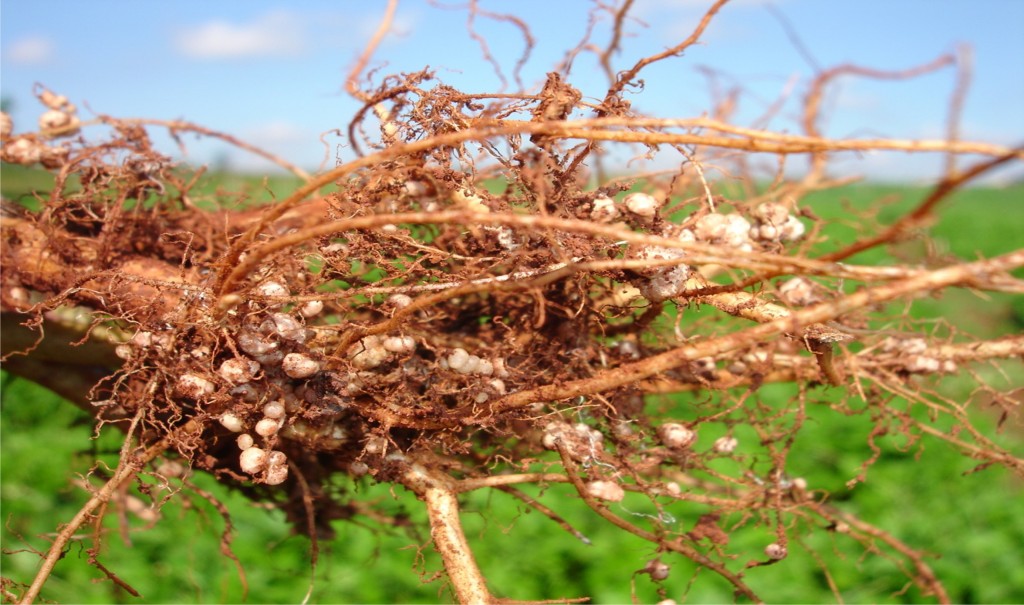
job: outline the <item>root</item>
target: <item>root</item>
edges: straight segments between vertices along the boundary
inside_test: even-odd
[[[37,212],[3,201],[0,300],[4,368],[50,387],[126,436],[114,474],[58,533],[20,602],[34,602],[75,532],[91,521],[97,528],[88,561],[130,593],[133,589],[97,559],[106,507],[157,454],[170,449],[189,467],[284,515],[311,543],[310,581],[303,602],[312,600],[322,545],[337,520],[407,528],[408,518],[362,496],[362,482],[405,486],[421,501],[456,599],[463,603],[517,602],[494,596],[461,527],[458,495],[481,487],[503,491],[558,525],[565,540],[591,542],[543,487],[568,484],[606,524],[647,541],[655,554],[676,553],[725,580],[738,598],[760,601],[744,575],[778,564],[826,521],[849,526],[867,550],[889,556],[923,592],[945,602],[951,597],[915,547],[811,498],[790,451],[830,412],[829,423],[860,415],[866,443],[857,483],[885,459],[890,436],[912,443],[932,437],[978,463],[974,471],[998,465],[1021,477],[1024,462],[974,417],[974,408],[994,408],[1000,425],[1017,412],[1022,336],[966,334],[953,317],[925,317],[918,300],[959,289],[979,295],[1024,293],[1024,249],[962,259],[941,250],[927,231],[943,200],[979,176],[1024,161],[1024,149],[966,139],[956,124],[969,74],[961,59],[945,140],[828,138],[819,123],[825,90],[842,74],[901,81],[954,64],[948,55],[907,70],[887,71],[848,65],[818,71],[801,102],[792,80],[755,123],[735,124],[739,92],[721,94],[703,118],[659,117],[638,114],[631,99],[651,65],[680,56],[703,38],[726,1],[713,1],[691,34],[663,51],[614,67],[632,33],[633,1],[595,4],[585,36],[532,90],[520,80],[536,39],[523,19],[486,11],[474,0],[464,7],[469,34],[508,92],[458,91],[427,69],[383,76],[371,65],[400,14],[393,0],[343,83],[361,107],[337,134],[350,142],[336,167],[314,174],[224,133],[183,121],[78,117],[74,103],[39,86],[34,92],[47,113],[38,132],[16,132],[4,121],[3,161],[50,170],[53,186],[25,194]],[[884,200],[827,221],[807,196],[856,180],[827,177],[829,162],[840,152],[943,153],[946,175],[912,208],[887,225],[877,219]],[[205,194],[204,170],[189,171],[153,145],[149,129],[214,137],[276,163],[302,180],[272,205],[249,205],[244,194]],[[491,53],[480,28],[485,18],[521,33],[524,51],[508,65]],[[573,61],[591,52],[609,81],[597,100],[574,86]],[[235,531],[224,503],[190,485],[222,515],[221,550],[237,567],[245,594],[249,583],[230,545]],[[653,530],[611,511],[608,502],[640,502]],[[815,553],[835,598],[842,598],[838,560]],[[756,531],[775,540],[753,557],[734,546]],[[701,515],[690,532],[677,527],[672,506]],[[844,262],[866,250],[893,257],[871,266]],[[637,571],[661,583],[668,572],[656,558]],[[795,178],[791,157],[809,158],[811,171]],[[631,172],[607,176],[603,165],[613,160]],[[797,114],[796,131],[770,123]],[[981,157],[957,172],[963,155]],[[17,584],[4,580],[6,600]]]
[[[423,501],[429,514],[432,542],[441,556],[458,601],[464,604],[474,603],[484,604],[497,602],[488,590],[486,581],[477,564],[462,529],[456,492],[451,485],[451,479],[445,474],[431,471],[421,465],[413,464],[402,474],[401,482]]]
[[[27,590],[18,601],[20,605],[28,605],[34,602],[57,562],[63,557],[65,548],[78,530],[91,520],[95,511],[106,504],[115,493],[130,480],[147,464],[165,451],[173,441],[174,435],[169,435],[138,454],[132,454],[125,449],[112,477],[100,488],[68,523],[61,528],[47,552],[38,572]],[[200,427],[193,420],[181,428],[177,435],[194,434]]]

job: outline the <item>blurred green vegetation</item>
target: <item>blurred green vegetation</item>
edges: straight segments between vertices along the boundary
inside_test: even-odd
[[[881,456],[863,483],[847,488],[871,453],[867,440],[873,425],[870,414],[845,415],[825,405],[837,396],[832,388],[811,389],[805,422],[789,458],[788,474],[805,478],[812,489],[829,491],[831,503],[893,534],[912,547],[936,555],[928,561],[955,602],[1017,603],[1024,594],[1024,523],[1021,482],[999,467],[965,475],[977,464],[937,439],[924,438],[910,447],[899,433],[880,438]],[[234,527],[232,548],[245,571],[249,591],[245,597],[236,567],[219,549],[225,522],[212,504],[187,488],[163,504],[161,521],[151,526],[128,514],[125,534],[113,509],[104,520],[101,562],[143,595],[138,600],[106,580],[86,560],[94,536],[84,529],[45,586],[41,597],[49,601],[91,603],[152,602],[216,603],[225,602],[301,602],[310,582],[310,543],[293,534],[280,513],[253,504],[200,473],[191,480],[229,508]],[[632,580],[640,603],[658,600],[657,586],[646,576],[633,576],[655,554],[649,544],[613,527],[592,513],[563,485],[546,488],[543,500],[593,541],[589,547],[504,493],[476,492],[464,497],[466,532],[495,594],[520,599],[591,596],[596,604],[630,602]],[[89,472],[97,459],[111,469],[117,460],[118,434],[107,430],[96,440],[87,415],[38,386],[4,373],[0,385],[0,513],[3,519],[3,577],[29,582],[50,535],[87,500],[87,492],[71,483]],[[383,526],[359,517],[355,523],[336,522],[337,538],[321,544],[312,602],[427,603],[452,600],[441,582],[426,583],[442,565],[430,546],[422,508],[403,489],[339,479],[338,493],[370,503],[381,512],[410,519],[421,529]],[[746,579],[757,592],[775,602],[835,602],[819,560],[824,562],[845,603],[930,602],[909,584],[894,561],[865,553],[859,544],[821,528],[790,544],[790,556],[779,564],[747,570]],[[970,188],[945,201],[930,232],[935,246],[962,258],[993,255],[1019,248],[1024,227],[1024,186],[1001,189]],[[827,235],[837,248],[857,236],[855,217],[883,197],[890,200],[879,212],[879,221],[887,223],[922,199],[925,188],[859,185],[813,195],[803,202],[831,222]],[[1018,297],[985,294],[984,313],[975,312],[978,294],[953,292],[914,303],[915,315],[947,318],[981,337],[1015,333],[1024,325],[1024,306]],[[699,572],[680,556],[663,556],[674,569],[663,585],[667,597],[690,602],[732,602],[730,586],[709,572]],[[284,177],[267,181],[210,174],[196,194],[245,189],[254,200],[286,196],[296,181]],[[774,539],[769,525],[736,531],[727,550],[744,554],[730,566],[736,570]],[[4,197],[24,200],[26,189],[46,190],[45,175],[4,166],[1,182]],[[905,260],[927,259],[919,242],[911,241],[891,249],[866,252],[850,262],[879,263],[892,253]],[[700,392],[650,404],[670,406],[673,417],[685,418],[709,400]],[[613,510],[650,530],[651,504],[629,497]],[[759,402],[780,409],[795,396],[794,386],[768,384],[757,392]],[[689,530],[706,509],[694,504],[667,505],[676,529]],[[1021,426],[1011,420],[996,439],[1020,456]],[[947,376],[939,387],[951,397],[966,397],[972,387],[968,380]],[[999,387],[1022,386],[1024,372],[1018,363],[1007,376],[983,371]],[[741,444],[737,452],[759,449],[757,435],[741,426],[734,431]],[[980,408],[973,417],[986,434],[995,434],[995,414]],[[709,429],[702,432],[696,450],[708,450],[717,436]],[[740,472],[739,462],[722,459],[721,471]],[[805,524],[806,520],[786,518],[786,523]]]
[[[274,174],[263,176],[205,171],[188,190],[189,202],[202,209],[224,208],[237,209],[270,202],[286,197],[302,184],[301,180],[291,174]],[[41,169],[3,163],[0,169],[0,193],[6,199],[11,200],[32,210],[37,210],[50,194],[54,184],[53,175]],[[194,173],[190,167],[184,165],[171,168],[183,183],[190,183]],[[77,178],[72,174],[66,186],[67,191],[75,191],[78,186]],[[322,191],[327,192],[333,190],[334,186],[325,186]]]

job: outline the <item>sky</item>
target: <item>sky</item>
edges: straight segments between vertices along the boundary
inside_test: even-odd
[[[33,128],[42,108],[31,95],[36,82],[75,101],[84,119],[97,114],[190,121],[233,135],[314,171],[352,157],[341,138],[320,135],[346,126],[360,104],[343,92],[347,73],[384,14],[385,0],[241,1],[3,0],[0,10],[0,91],[12,109],[16,132]],[[972,82],[962,117],[962,138],[1006,145],[1024,144],[1024,0],[734,0],[723,8],[698,44],[680,57],[654,64],[641,74],[646,87],[628,93],[634,108],[659,117],[689,118],[704,115],[714,106],[707,72],[714,69],[720,90],[742,87],[735,123],[750,126],[779,97],[788,93],[790,102],[769,127],[799,133],[798,103],[817,70],[845,63],[886,70],[906,69],[962,48],[970,48]],[[824,134],[837,137],[943,138],[956,76],[952,68],[907,81],[880,81],[841,77],[827,96]],[[466,11],[451,0],[400,0],[393,28],[369,63],[383,74],[433,68],[439,80],[467,92],[495,92],[503,85],[466,30]],[[482,9],[497,12],[512,11],[528,25],[537,42],[521,72],[523,88],[536,93],[547,74],[585,34],[591,0],[480,0]],[[623,70],[642,57],[676,45],[690,33],[711,0],[637,0],[614,65]],[[877,153],[845,158],[836,169],[881,180],[926,181],[941,173],[942,157]],[[525,47],[519,31],[506,22],[479,19],[478,28],[514,91],[513,70]],[[240,171],[266,171],[265,161],[217,142],[186,139],[188,162],[225,164]],[[608,82],[591,54],[583,54],[574,65],[571,81],[590,101],[602,98]],[[603,47],[610,37],[609,18],[598,20],[591,41]],[[1003,180],[1022,177],[1020,164],[995,176]],[[163,134],[153,136],[166,153],[179,152]]]

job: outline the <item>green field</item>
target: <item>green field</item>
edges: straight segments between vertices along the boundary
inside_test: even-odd
[[[810,408],[811,417],[793,449],[790,472],[831,493],[831,502],[888,531],[916,549],[937,554],[929,562],[955,602],[1019,602],[1024,596],[1024,495],[1020,481],[999,467],[964,475],[977,464],[937,440],[925,438],[916,448],[904,449],[899,438],[881,439],[882,456],[865,483],[848,490],[845,485],[871,453],[866,443],[873,424],[864,415],[845,417],[821,404]],[[501,493],[474,493],[465,499],[466,532],[495,594],[520,599],[592,596],[595,603],[629,603],[632,574],[654,555],[650,545],[607,525],[564,488],[549,487],[544,499],[593,541],[589,547],[561,531],[554,523]],[[114,433],[93,441],[88,416],[39,387],[4,373],[2,380],[0,483],[4,578],[28,582],[40,561],[32,550],[46,550],[48,536],[75,514],[88,495],[70,482],[84,475],[98,458],[113,468],[119,443]],[[106,517],[101,562],[143,595],[139,600],[101,577],[86,560],[94,535],[84,531],[53,573],[41,596],[48,601],[91,603],[150,602],[220,603],[244,600],[238,570],[219,550],[224,521],[210,502],[185,489],[163,506],[161,520],[152,527],[129,515],[124,533],[114,510]],[[338,537],[322,544],[311,602],[440,602],[451,598],[438,592],[441,583],[423,584],[442,565],[429,546],[429,531],[381,526],[359,517],[354,523],[334,522]],[[864,554],[859,546],[819,530],[781,564],[749,570],[746,577],[753,589],[773,602],[835,602],[812,551],[824,559],[846,603],[930,602],[914,588],[891,560]],[[247,603],[301,602],[310,582],[309,541],[291,533],[281,514],[255,506],[201,474],[192,481],[228,506],[235,529],[233,547],[248,580]],[[995,255],[1021,247],[1024,230],[1024,185],[1006,189],[965,189],[944,202],[931,232],[940,248],[963,259]],[[953,319],[964,329],[984,337],[1019,332],[1024,325],[1024,302],[1011,295],[993,295],[978,314],[976,294],[960,292],[917,302],[915,313]],[[828,233],[838,245],[856,234],[841,224],[851,209],[865,208],[880,196],[895,198],[879,217],[885,223],[920,200],[927,190],[909,187],[860,185],[816,194],[807,200],[817,214],[841,222]],[[677,557],[665,557],[674,568],[665,585],[669,597],[690,602],[732,602],[727,585],[704,571],[691,586],[693,567]],[[336,488],[389,514],[425,520],[419,506],[404,490],[344,480]],[[267,183],[214,174],[199,190],[209,195],[243,185],[254,199],[286,195],[295,182],[281,178]],[[48,186],[38,173],[3,168],[3,197],[27,201],[26,188]],[[738,531],[728,550],[757,552],[771,535],[766,528]],[[1019,418],[1009,421],[997,441],[1021,456],[1023,436]],[[635,590],[641,603],[660,599],[649,578],[638,576]],[[792,393],[783,386],[762,388],[762,401],[787,401]],[[977,425],[995,435],[995,416],[978,409]],[[695,517],[682,507],[671,511],[682,528],[691,529]],[[942,386],[954,397],[970,386],[951,377]],[[910,259],[923,253],[910,241],[893,252]],[[850,262],[881,262],[882,252],[872,252]],[[814,396],[826,401],[831,395],[819,388]],[[1024,387],[1024,375],[1006,377]],[[686,407],[690,395],[675,402]]]

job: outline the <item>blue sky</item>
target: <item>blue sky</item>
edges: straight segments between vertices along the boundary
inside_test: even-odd
[[[345,75],[382,16],[385,2],[348,0],[250,1],[4,0],[0,11],[0,86],[4,97],[13,100],[16,131],[33,127],[41,108],[29,94],[37,81],[77,102],[84,118],[93,112],[117,116],[188,120],[235,135],[314,170],[326,156],[320,133],[345,126],[358,105],[343,92]],[[904,69],[930,60],[965,43],[973,48],[973,82],[963,117],[963,137],[1008,145],[1024,143],[1024,0],[774,0],[771,5],[785,16],[816,64],[824,68],[848,62],[881,69]],[[771,127],[798,132],[796,105],[815,69],[794,45],[764,0],[735,0],[724,8],[697,48],[645,70],[646,90],[630,97],[635,107],[657,117],[696,117],[712,108],[704,67],[718,70],[722,87],[745,86],[736,121],[746,126],[787,89],[793,100]],[[844,77],[829,97],[826,135],[942,138],[955,74],[947,69],[912,81],[886,82]],[[433,67],[440,79],[468,92],[494,92],[500,83],[466,30],[465,10],[438,8],[423,0],[402,0],[393,29],[370,63],[384,74]],[[536,91],[547,73],[583,35],[591,2],[583,0],[481,0],[482,8],[496,12],[511,9],[531,27],[537,43],[521,75],[527,90]],[[621,69],[688,36],[710,0],[639,0],[615,66]],[[942,158],[879,154],[843,161],[841,171],[885,179],[925,180],[939,172]],[[482,20],[477,25],[508,76],[523,49],[523,40],[513,26]],[[188,140],[189,161],[203,163],[227,157],[233,167],[248,170],[266,170],[262,161],[212,142]],[[592,55],[582,55],[573,69],[573,82],[588,97],[600,98],[608,84]],[[608,19],[599,22],[592,40],[602,46],[609,39]],[[327,164],[348,156],[345,148],[330,146]]]

